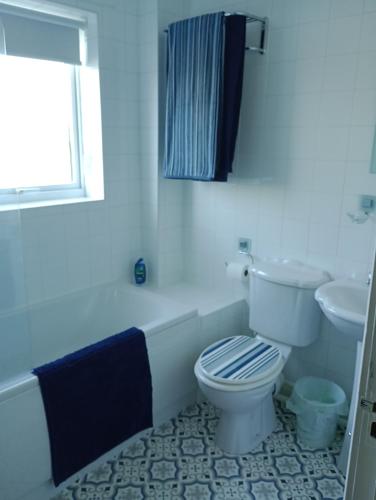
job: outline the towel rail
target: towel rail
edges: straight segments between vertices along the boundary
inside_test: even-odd
[[[252,23],[257,22],[261,23],[261,28],[260,41],[259,46],[246,46],[244,50],[251,52],[255,52],[263,55],[266,51],[268,30],[269,25],[269,21],[268,17],[260,17],[255,15],[247,14],[240,12],[235,12],[231,13],[227,12],[223,16],[227,17],[235,15],[241,15],[246,17],[246,23]],[[163,32],[168,33],[168,28]]]

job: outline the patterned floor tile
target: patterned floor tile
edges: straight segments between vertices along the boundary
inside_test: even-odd
[[[229,456],[216,447],[214,435],[218,419],[218,411],[207,403],[188,407],[176,418],[154,429],[149,435],[132,444],[115,460],[108,462],[66,488],[56,499],[63,500],[249,500],[337,500],[343,499],[344,479],[336,467],[336,459],[340,451],[343,435],[339,432],[333,445],[326,449],[314,450],[303,445],[297,440],[295,416],[276,402],[278,425],[276,430],[250,454],[239,456]]]

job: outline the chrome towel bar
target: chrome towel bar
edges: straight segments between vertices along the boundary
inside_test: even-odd
[[[266,50],[269,21],[268,17],[261,17],[254,15],[237,12],[230,13],[226,12],[224,15],[227,17],[237,15],[241,15],[246,17],[246,23],[252,23],[256,22],[261,23],[261,28],[260,41],[259,46],[246,46],[244,50],[251,52],[255,52],[261,54],[265,54]],[[168,33],[168,30],[166,28],[165,33]]]

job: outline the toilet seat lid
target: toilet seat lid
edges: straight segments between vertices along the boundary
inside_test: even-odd
[[[259,339],[246,336],[234,336],[219,341],[206,348],[199,358],[198,363],[201,370],[206,377],[216,382],[224,384],[233,384],[240,385],[254,383],[261,385],[268,382],[282,370],[284,364],[282,354],[278,347],[270,345]]]

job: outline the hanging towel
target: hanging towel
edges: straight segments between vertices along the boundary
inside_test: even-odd
[[[171,24],[168,30],[168,60],[165,149],[164,176],[168,178],[202,180],[210,181],[214,178],[216,165],[218,122],[220,109],[223,62],[223,44],[224,40],[223,25],[224,13],[217,13],[197,17]]]
[[[226,16],[221,12],[178,22],[170,25],[168,32],[168,62],[164,175],[167,178],[209,181],[215,180],[226,181],[228,172],[232,172],[232,167],[239,119],[244,63],[246,20],[245,16]]]
[[[33,370],[39,379],[49,432],[53,479],[56,486],[112,448],[139,432],[152,426],[152,390],[149,363],[144,333],[136,328],[132,328],[122,333],[118,334]]]
[[[244,54],[246,42],[246,17],[241,15],[232,15],[225,18],[225,43],[224,62],[223,83],[222,104],[218,130],[218,146],[216,172],[214,180],[223,182],[227,180],[228,173],[232,172],[232,166],[234,158],[239,122],[244,72]]]

